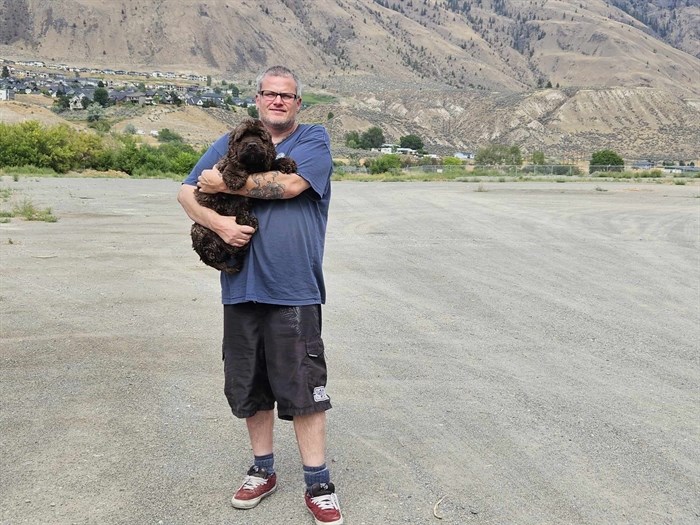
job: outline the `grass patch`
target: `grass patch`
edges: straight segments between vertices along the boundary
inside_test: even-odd
[[[317,104],[327,104],[332,103],[336,101],[336,97],[330,95],[307,92],[302,94],[302,99],[304,104],[310,106]]]
[[[30,165],[26,166],[20,166],[6,167],[1,169],[0,174],[5,175],[12,176],[16,182],[20,176],[34,176],[57,177],[62,176],[50,168],[41,168]]]
[[[59,219],[53,215],[51,208],[37,208],[30,200],[25,198],[22,202],[15,205],[12,212],[12,217],[21,217],[29,221],[55,222]]]

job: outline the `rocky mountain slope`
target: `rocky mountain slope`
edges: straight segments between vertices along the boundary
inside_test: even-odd
[[[132,0],[128,2],[100,2],[91,0],[0,0],[0,56],[133,70],[195,72],[247,85],[263,66],[283,62],[299,71],[311,90],[336,94],[338,102],[331,107],[314,107],[305,118],[325,121],[329,110],[336,116],[327,124],[338,142],[347,131],[380,125],[390,141],[412,132],[423,135],[427,143],[448,149],[474,149],[488,142],[517,143],[526,150],[548,148],[555,155],[587,155],[593,149],[615,145],[627,156],[700,155],[697,137],[700,133],[700,7],[696,0],[349,0],[208,1],[178,0]]]

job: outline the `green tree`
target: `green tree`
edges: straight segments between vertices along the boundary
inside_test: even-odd
[[[405,148],[409,148],[415,150],[422,150],[424,145],[422,139],[418,136],[414,134],[410,134],[405,136],[400,137],[400,142],[399,140],[400,147]]]
[[[62,110],[68,109],[70,106],[70,100],[68,96],[64,95],[57,95],[56,102],[55,100],[54,105],[57,109]]]
[[[240,91],[238,87],[235,85],[230,83],[229,88],[233,97],[237,97],[240,95]]]
[[[522,165],[522,156],[518,146],[509,146],[497,144],[493,144],[478,150],[475,156],[475,163],[478,165]]]
[[[364,149],[379,148],[385,141],[383,131],[378,127],[375,126],[370,128],[366,131],[361,134],[360,139],[360,147]]]
[[[212,77],[209,75],[207,75],[206,80],[206,84],[209,88],[211,85],[212,81]]]
[[[259,113],[256,105],[251,105],[247,107],[247,112],[250,117],[255,118],[259,118]]]
[[[93,97],[94,102],[98,104],[103,107],[106,107],[109,103],[109,94],[107,89],[98,87],[95,90]]]
[[[604,150],[600,150],[593,153],[589,165],[589,173],[592,173],[602,171],[622,171],[624,164],[622,157],[612,150],[606,149]]]
[[[350,131],[345,134],[345,145],[351,148],[357,149],[360,145],[360,137],[358,131]]]
[[[7,78],[10,77],[10,73],[8,68],[7,66],[3,66],[2,69],[2,73],[1,77],[3,78]]]
[[[546,160],[545,155],[542,151],[534,151],[532,154],[532,164],[538,165],[542,165],[546,164]]]
[[[87,108],[87,122],[95,122],[100,120],[104,115],[104,109],[100,104],[96,103],[91,103]]]

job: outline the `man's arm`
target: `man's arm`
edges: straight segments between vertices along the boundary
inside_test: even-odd
[[[188,184],[183,184],[178,193],[177,199],[189,217],[195,222],[213,231],[227,243],[234,246],[240,247],[246,245],[255,231],[251,226],[237,224],[234,217],[220,215],[213,210],[205,207],[201,205],[196,201],[194,193],[196,188]]]
[[[262,172],[249,175],[244,186],[234,191],[229,190],[224,183],[220,173],[216,168],[204,170],[198,179],[197,185],[203,193],[216,193],[223,192],[261,199],[290,199],[299,195],[310,187],[308,181],[296,173],[283,173],[279,171]]]

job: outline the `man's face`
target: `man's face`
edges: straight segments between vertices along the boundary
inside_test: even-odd
[[[301,98],[285,100],[280,96],[264,96],[258,93],[255,100],[257,105],[260,119],[267,128],[280,131],[284,131],[290,128],[294,123],[301,104]],[[289,77],[269,76],[265,76],[261,83],[261,92],[268,92],[292,94],[296,94],[296,84],[293,78]]]

